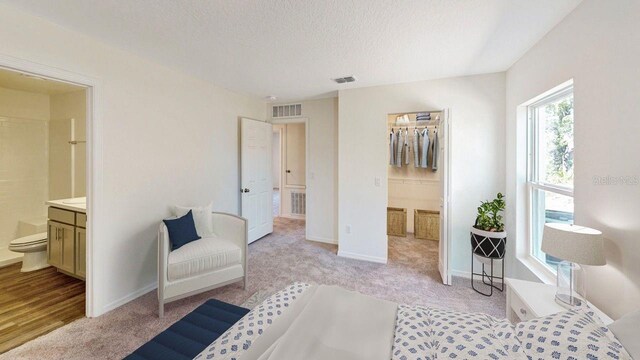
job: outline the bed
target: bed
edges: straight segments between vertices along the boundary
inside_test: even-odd
[[[409,306],[375,298],[334,286],[295,283],[276,293],[247,313],[195,356],[195,360],[318,360],[322,359],[355,360],[498,359],[632,359],[628,352],[608,328],[587,308],[575,309],[513,325],[506,320],[479,313],[466,313],[421,306]]]

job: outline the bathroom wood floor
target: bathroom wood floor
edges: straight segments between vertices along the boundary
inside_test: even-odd
[[[0,269],[0,353],[2,353],[78,319],[84,317],[85,311],[85,282],[60,273],[53,267],[26,273],[20,273],[21,263],[16,263]]]

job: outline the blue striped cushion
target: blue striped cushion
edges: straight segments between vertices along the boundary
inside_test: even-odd
[[[247,313],[250,310],[213,299],[210,299],[203,304],[129,355],[124,359],[131,360],[162,360],[166,359],[179,360],[191,360]]]

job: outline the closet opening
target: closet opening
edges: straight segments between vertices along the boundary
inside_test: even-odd
[[[448,110],[437,110],[387,114],[388,156],[388,182],[387,227],[389,254],[396,254],[403,258],[409,257],[434,267],[426,270],[440,273],[444,284],[451,284],[451,278],[448,268],[449,245],[448,236],[448,183],[449,179],[448,152]]]

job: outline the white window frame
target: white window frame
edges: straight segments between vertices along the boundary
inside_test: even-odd
[[[573,83],[571,82],[559,88],[553,89],[549,93],[541,95],[538,100],[527,105],[526,109],[527,117],[527,209],[527,235],[525,261],[532,271],[544,280],[548,281],[556,277],[556,270],[533,255],[534,253],[533,245],[534,229],[533,213],[534,199],[533,197],[534,191],[539,190],[554,193],[573,198],[575,205],[575,200],[573,188],[556,185],[548,183],[539,179],[539,164],[538,147],[540,135],[540,128],[538,124],[538,115],[534,109],[546,104],[551,103],[574,93]]]

